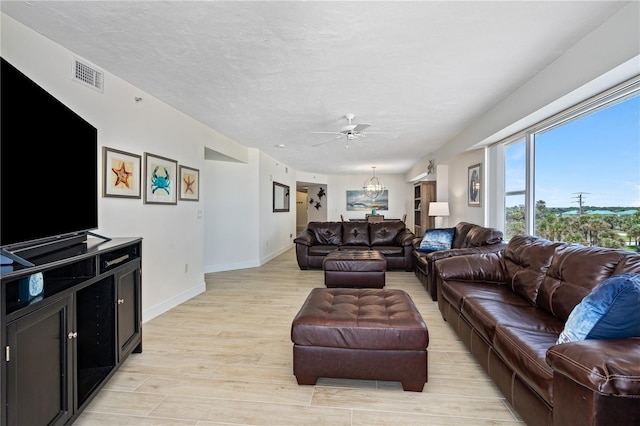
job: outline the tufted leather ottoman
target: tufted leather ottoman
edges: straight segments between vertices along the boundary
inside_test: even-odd
[[[315,384],[318,377],[397,381],[401,382],[404,390],[421,392],[427,380],[427,364],[428,330],[419,312],[408,294],[402,290],[393,289],[314,288],[292,322],[291,336],[293,343],[293,371],[299,384]]]
[[[345,250],[336,250],[327,254],[323,261],[324,278],[326,287],[360,287],[383,288],[385,285],[385,275],[387,263],[386,258],[379,252],[375,250],[359,250],[347,249]]]

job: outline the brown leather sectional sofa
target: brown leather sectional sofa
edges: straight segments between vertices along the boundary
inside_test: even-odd
[[[414,261],[412,241],[416,235],[406,227],[405,223],[401,221],[387,221],[372,223],[359,221],[357,222],[309,222],[307,228],[294,239],[297,261],[300,269],[322,268],[324,258],[328,253],[337,249],[366,250],[373,249],[378,251],[387,259],[387,270],[396,269],[402,269],[406,271],[413,271]]]
[[[413,254],[415,258],[414,272],[423,285],[429,293],[434,301],[437,300],[437,283],[435,267],[435,262],[440,259],[457,256],[476,253],[496,252],[504,249],[505,245],[503,242],[503,233],[497,229],[484,227],[466,222],[461,222],[454,226],[455,231],[451,249],[438,251],[427,253],[419,251],[422,236],[416,237],[412,242],[414,249]]]
[[[640,337],[633,338],[601,340],[591,339],[560,344],[555,344],[572,310],[595,287],[611,276],[627,272],[640,273],[640,254],[619,250],[581,246],[549,241],[530,236],[520,235],[512,238],[504,249],[498,252],[473,254],[438,260],[435,266],[438,274],[437,301],[443,317],[454,330],[525,422],[530,425],[640,425]]]

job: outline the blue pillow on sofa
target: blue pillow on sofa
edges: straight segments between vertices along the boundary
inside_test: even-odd
[[[640,307],[640,274],[624,273],[609,278],[593,289],[571,312],[557,342],[558,344],[589,339],[610,339],[634,337],[640,337],[640,318],[638,314]]]
[[[438,228],[427,230],[424,235],[419,247],[418,250],[422,252],[431,252],[451,249],[452,244],[455,232],[455,228]]]

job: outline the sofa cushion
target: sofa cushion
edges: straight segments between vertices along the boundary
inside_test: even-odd
[[[395,244],[395,240],[399,233],[406,228],[402,221],[383,221],[385,222],[369,223],[369,235],[371,246],[381,245],[385,245],[387,246]]]
[[[310,222],[306,227],[313,232],[319,244],[326,245],[337,245],[342,244],[342,222]]]
[[[451,249],[451,248],[455,233],[455,228],[438,228],[426,230],[418,249],[419,251],[428,253],[431,252]]]
[[[546,355],[548,348],[554,345],[557,334],[543,330],[525,329],[507,326],[497,326],[494,341],[494,348],[501,358],[526,384],[532,388],[550,404],[553,400],[553,371],[546,361]]]
[[[463,248],[466,238],[468,232],[470,229],[479,226],[468,222],[460,222],[455,225],[456,229],[454,239],[452,244],[452,248]]]
[[[572,311],[558,339],[558,343],[564,343],[589,339],[610,339],[634,337],[640,337],[640,317],[637,312],[640,307],[640,274],[624,273],[608,278],[592,290]]]
[[[477,226],[470,229],[467,234],[465,238],[464,247],[477,247],[494,244],[500,243],[503,239],[503,233],[496,229]]]
[[[539,289],[546,276],[547,271],[551,264],[558,247],[565,245],[565,243],[553,242],[537,237],[525,235],[516,235],[511,238],[504,251],[504,262],[508,277],[508,283],[514,292],[522,296],[533,305],[536,305],[537,298]]]
[[[536,303],[539,307],[552,313],[565,322],[574,309],[596,286],[612,276],[627,272],[640,273],[640,264],[633,263],[633,258],[639,259],[638,255],[629,251],[596,247],[590,247],[573,244],[558,248],[537,295]]]
[[[343,245],[352,245],[369,246],[370,242],[369,237],[369,228],[367,222],[343,222]]]

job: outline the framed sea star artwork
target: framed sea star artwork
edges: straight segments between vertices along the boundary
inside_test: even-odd
[[[144,152],[144,175],[145,187],[144,204],[177,204],[178,178],[178,165],[177,161],[164,157]]]
[[[179,165],[179,200],[186,201],[199,201],[199,170],[187,166]]]
[[[102,151],[103,165],[103,197],[141,198],[141,156],[127,152],[107,147],[103,147]]]

